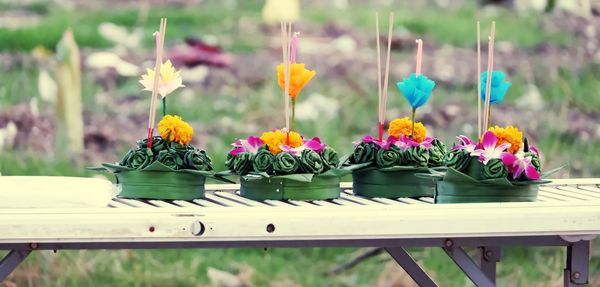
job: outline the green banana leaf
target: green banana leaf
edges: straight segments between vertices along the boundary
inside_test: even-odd
[[[111,172],[115,177],[117,182],[120,186],[121,190],[118,196],[123,198],[146,199],[175,200],[190,200],[198,198],[204,198],[206,177],[211,177],[222,181],[231,182],[231,181],[220,177],[209,171],[201,171],[185,169],[181,170],[174,170],[157,161],[155,161],[143,169],[139,170],[121,166],[117,164],[103,163],[101,167],[88,168],[91,170],[102,172]]]
[[[415,175],[429,170],[426,168],[421,168],[401,166],[387,168],[369,168],[358,170],[353,172],[353,193],[360,196],[372,198],[376,197],[389,198],[412,197],[410,198],[427,197],[433,197],[435,189],[435,181],[430,178],[420,178]]]
[[[294,174],[268,177],[263,177],[251,175],[245,175],[240,177],[240,195],[247,198],[255,200],[322,200],[338,198],[341,192],[340,185],[340,178],[337,176],[328,176],[308,174]]]

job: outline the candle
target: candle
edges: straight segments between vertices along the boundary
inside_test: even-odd
[[[299,32],[295,32],[292,37],[290,47],[290,61],[292,64],[296,63],[296,53],[298,42],[298,38]]]

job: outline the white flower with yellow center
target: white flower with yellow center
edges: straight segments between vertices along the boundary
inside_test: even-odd
[[[158,89],[158,93],[163,98],[175,90],[180,87],[184,87],[179,71],[176,71],[171,62],[168,60],[160,66],[160,75]],[[154,79],[155,72],[154,69],[147,69],[147,73],[143,75],[141,80],[139,81],[143,86],[145,91],[153,91]]]

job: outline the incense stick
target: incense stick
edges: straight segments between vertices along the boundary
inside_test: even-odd
[[[488,65],[487,69],[486,88],[485,106],[484,110],[485,126],[486,131],[489,127],[490,101],[491,84],[493,68],[494,43],[495,37],[495,22],[492,22],[492,27],[490,35],[488,39],[489,40],[488,49]]]
[[[389,21],[387,49],[386,64],[384,78],[383,90],[382,97],[383,102],[382,111],[382,115],[381,124],[383,124],[385,117],[385,110],[387,105],[388,87],[389,69],[390,63],[391,45],[393,26],[394,13],[392,11],[389,15]]]
[[[150,109],[148,125],[148,142],[147,146],[152,148],[152,140],[154,129],[155,118],[156,110],[155,112],[156,100],[157,96],[160,76],[160,68],[162,64],[162,57],[164,41],[164,37],[166,29],[166,18],[161,18],[160,28],[158,34],[154,36],[156,36],[156,53],[154,75],[154,79]]]
[[[290,126],[290,55],[292,31],[292,23],[288,23],[287,29],[285,37],[286,48],[285,50],[286,54],[285,83],[285,93],[287,97],[285,97],[285,105],[287,110],[287,114],[286,127],[289,133],[293,128],[293,121]]]
[[[478,138],[480,138],[482,133],[482,127],[481,106],[481,99],[480,95],[481,91],[481,55],[480,48],[481,44],[480,35],[480,21],[477,21],[477,91],[476,96],[477,94],[478,108]]]
[[[377,57],[377,71],[378,93],[378,128],[379,140],[382,140],[383,134],[383,127],[384,121],[383,123],[382,108],[382,93],[381,70],[381,58],[379,32],[379,23],[378,12],[375,13],[376,31],[376,35]]]
[[[417,45],[416,64],[416,70],[415,68],[416,74],[415,72],[416,76],[417,76],[421,75],[422,61],[422,55],[423,43],[422,39],[417,39],[416,41]]]
[[[284,88],[285,116],[286,128],[289,132],[290,126],[290,121],[289,98],[289,60],[290,46],[289,35],[291,32],[291,23],[281,22],[281,35],[282,55],[283,59],[282,66],[283,64],[284,82]]]

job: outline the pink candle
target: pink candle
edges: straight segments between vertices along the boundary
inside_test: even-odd
[[[416,40],[417,46],[416,66],[416,74],[418,77],[421,73],[422,59],[422,45],[423,43],[421,39],[417,39],[419,40]]]
[[[292,37],[290,47],[290,62],[293,63],[291,64],[296,63],[296,53],[298,42],[298,38],[299,32],[295,32],[293,36]]]

